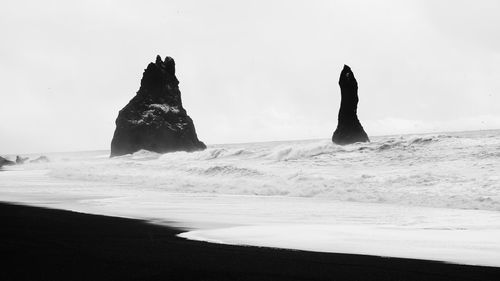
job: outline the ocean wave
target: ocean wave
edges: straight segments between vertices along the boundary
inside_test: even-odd
[[[395,138],[389,138],[382,141],[379,145],[377,149],[379,151],[383,151],[393,149],[404,149],[424,147],[424,146],[439,142],[444,141],[450,138],[453,138],[453,136],[445,135],[429,135],[427,136],[414,136]]]
[[[153,189],[168,192],[284,196],[318,197],[361,202],[379,202],[428,206],[500,210],[500,180],[494,176],[500,174],[499,156],[500,138],[438,135],[439,134],[373,138],[372,142],[341,146],[332,143],[328,140],[212,146],[203,151],[160,154],[147,151],[140,151],[133,154],[109,159],[98,156],[70,161],[56,161],[44,164],[51,176],[67,180],[92,181],[116,184],[130,188]]]
[[[327,141],[301,145],[283,145],[273,149],[269,154],[264,157],[267,159],[281,161],[296,160],[312,158],[323,155],[330,155],[336,153],[346,151],[340,146]]]
[[[215,176],[223,175],[244,176],[259,176],[265,174],[255,169],[246,168],[242,168],[229,165],[214,165],[216,166],[211,166],[204,168],[193,168],[188,170],[189,173],[196,173],[200,175]]]

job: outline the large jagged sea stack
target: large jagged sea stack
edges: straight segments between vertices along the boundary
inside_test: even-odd
[[[182,105],[181,94],[178,86],[179,82],[175,75],[175,61],[169,56],[163,61],[158,55],[155,63],[150,63],[143,74],[139,91],[119,113],[116,122],[116,129],[111,144],[111,157],[133,153],[142,149],[161,153],[177,151],[191,151],[202,150],[206,148],[205,144],[198,140],[193,121],[187,114]]]
[[[344,145],[359,142],[369,142],[369,139],[358,119],[357,115],[358,93],[357,95],[358,87],[357,82],[349,66],[345,64],[340,76],[339,83],[341,90],[341,103],[338,118],[338,125],[332,137],[332,141],[337,144]]]

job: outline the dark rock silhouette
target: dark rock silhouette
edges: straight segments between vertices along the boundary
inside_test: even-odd
[[[170,57],[166,57],[163,62],[158,55],[155,63],[150,63],[143,74],[139,91],[119,113],[116,122],[116,129],[111,144],[111,157],[133,153],[142,149],[161,153],[177,151],[191,151],[202,150],[206,148],[205,144],[198,140],[193,122],[182,105],[181,94],[178,86],[179,82],[175,75],[175,61]]]
[[[43,155],[35,159],[31,160],[30,159],[30,163],[45,163],[49,162],[49,161],[48,157],[47,157]]]
[[[24,164],[25,162],[26,161],[30,158],[26,157],[22,157],[18,155],[17,157],[16,155],[16,164]]]
[[[17,164],[13,161],[7,159],[0,156],[0,167],[10,165],[14,165]]]
[[[337,144],[343,145],[358,142],[369,142],[369,139],[358,119],[357,114],[358,94],[357,96],[358,87],[357,82],[349,66],[345,64],[340,76],[339,83],[341,90],[341,103],[338,118],[338,125],[332,137],[332,141]]]

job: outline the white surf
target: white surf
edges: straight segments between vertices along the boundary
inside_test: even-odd
[[[202,152],[158,154],[146,151],[109,159],[107,151],[47,154],[51,162],[4,167],[0,174],[0,200],[60,208],[93,213],[148,219],[157,223],[173,224],[192,230],[180,235],[186,238],[222,243],[278,247],[306,250],[429,259],[460,263],[500,266],[500,153],[500,130],[461,133],[396,136],[373,138],[371,143],[338,146],[327,140],[319,140],[219,145],[214,145]]]

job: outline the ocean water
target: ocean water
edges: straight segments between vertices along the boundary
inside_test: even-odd
[[[203,151],[191,153],[180,152],[161,154],[145,151],[110,159],[108,151],[101,151],[47,154],[51,162],[5,167],[0,173],[0,200],[9,201],[95,213],[148,219],[156,223],[174,224],[191,230],[180,235],[186,238],[222,243],[268,246],[320,251],[340,252],[431,259],[462,263],[500,266],[500,130],[433,134],[373,137],[372,142],[341,146],[335,145],[329,140],[316,140],[214,145]]]

